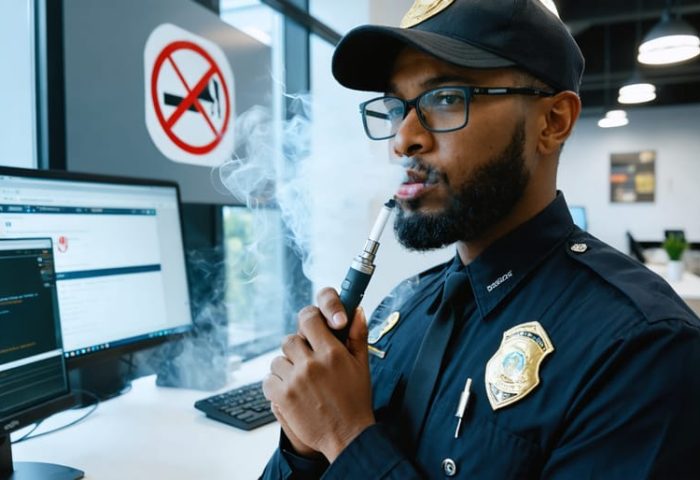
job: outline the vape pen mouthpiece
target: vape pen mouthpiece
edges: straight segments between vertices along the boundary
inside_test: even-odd
[[[381,210],[379,215],[375,222],[373,227],[369,235],[368,240],[378,242],[386,225],[391,214],[396,204],[396,202],[393,198],[386,202]]]

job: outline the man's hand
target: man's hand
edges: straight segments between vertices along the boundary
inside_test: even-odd
[[[322,458],[323,456],[320,452],[316,451],[299,440],[288,425],[281,412],[278,405],[273,403],[271,406],[272,411],[280,424],[284,432],[294,449],[295,453],[308,458]]]
[[[275,412],[290,440],[299,454],[308,455],[314,451],[321,452],[331,463],[349,443],[366,428],[375,423],[371,402],[371,387],[368,362],[366,321],[362,310],[358,309],[351,327],[346,346],[339,342],[328,328],[327,321],[334,329],[342,328],[347,321],[337,293],[331,289],[323,289],[318,296],[319,307],[309,306],[299,312],[299,332],[286,338],[282,347],[284,355],[273,359],[270,375],[264,380],[263,389],[266,396],[274,406]]]

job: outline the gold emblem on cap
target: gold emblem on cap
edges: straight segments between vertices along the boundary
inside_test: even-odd
[[[544,358],[555,349],[540,322],[535,321],[516,326],[504,333],[500,347],[487,364],[485,375],[485,384],[488,398],[493,410],[504,407],[520,400],[532,391],[540,382],[539,373],[540,366]]]
[[[416,0],[413,5],[404,16],[400,26],[403,28],[410,28],[432,17],[445,9],[452,4],[456,0]]]
[[[368,339],[368,344],[372,345],[376,343],[397,324],[400,318],[400,314],[397,310],[388,316],[383,322],[375,327],[369,332]]]

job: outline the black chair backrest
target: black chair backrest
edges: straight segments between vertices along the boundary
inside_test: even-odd
[[[641,246],[634,238],[629,231],[626,234],[628,241],[628,245],[629,255],[634,257],[639,261],[643,263],[645,262],[645,257]]]

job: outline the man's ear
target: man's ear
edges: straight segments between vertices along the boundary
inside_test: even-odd
[[[563,144],[570,135],[574,125],[581,111],[581,102],[579,96],[571,91],[563,91],[542,102],[544,108],[537,149],[540,154],[546,156],[558,152]]]

